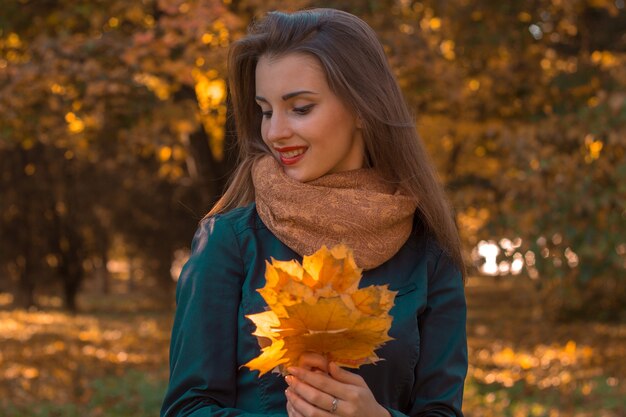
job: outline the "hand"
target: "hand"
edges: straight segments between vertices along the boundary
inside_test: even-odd
[[[328,375],[329,369],[329,365],[328,361],[326,357],[317,353],[311,352],[304,352],[299,359],[299,367],[311,371],[320,371]]]
[[[299,367],[289,368],[290,375],[285,378],[290,388],[286,389],[287,403],[287,410],[289,417],[329,417],[335,415],[349,417],[390,417],[390,413],[376,401],[371,391],[362,377],[345,370],[332,362],[328,367],[329,375],[319,371],[312,371]],[[336,409],[331,413],[334,398],[336,401]]]

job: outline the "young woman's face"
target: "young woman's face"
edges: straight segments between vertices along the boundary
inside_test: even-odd
[[[256,100],[263,113],[261,129],[262,138],[283,167],[286,174],[292,178],[301,182],[311,181],[326,174],[357,169],[363,167],[364,149],[362,134],[357,118],[329,88],[325,75],[318,61],[313,57],[303,54],[291,54],[276,58],[261,56],[256,68]]]

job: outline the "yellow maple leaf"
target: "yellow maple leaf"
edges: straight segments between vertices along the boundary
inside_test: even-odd
[[[259,370],[261,375],[272,370],[285,373],[287,368],[298,364],[300,356],[305,352],[314,352],[322,355],[341,366],[356,368],[364,364],[377,362],[380,358],[375,354],[375,350],[391,339],[388,334],[392,321],[389,311],[393,306],[396,292],[389,290],[387,285],[358,288],[362,271],[355,263],[352,251],[344,245],[338,245],[330,249],[324,246],[312,255],[303,257],[302,265],[295,260],[266,262],[266,285],[258,291],[267,303],[268,311],[246,316],[257,326],[253,334],[257,336],[261,348],[261,354],[244,365],[252,370]]]

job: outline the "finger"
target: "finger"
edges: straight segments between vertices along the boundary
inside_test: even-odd
[[[287,408],[288,414],[289,417],[305,417],[295,409],[292,403],[291,403],[288,398],[286,408]],[[286,393],[287,397],[289,397],[288,393],[287,395]]]
[[[328,362],[327,358],[319,354],[312,352],[304,352],[299,359],[299,366],[306,369],[315,371],[314,370],[318,369],[324,372],[324,373],[328,373]]]
[[[333,396],[314,387],[304,382],[300,381],[297,377],[290,375],[285,378],[289,386],[291,391],[295,393],[309,403],[319,408],[326,410],[331,410],[334,398]]]
[[[297,367],[289,367],[288,372],[294,376],[300,381],[309,385],[333,397],[336,397],[342,399],[346,399],[351,386],[338,381],[326,374],[309,371],[305,369]]]
[[[361,376],[346,370],[342,368],[332,361],[329,365],[329,373],[331,377],[338,381],[346,384],[355,385],[363,387],[366,387],[367,385],[364,380]]]
[[[323,417],[328,417],[332,416],[327,410],[317,407],[309,403],[301,397],[290,388],[286,392],[287,397],[292,406],[296,416]]]

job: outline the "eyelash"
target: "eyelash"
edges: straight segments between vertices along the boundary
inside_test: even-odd
[[[314,106],[314,104],[310,104],[302,107],[297,107],[293,109],[293,111],[300,115],[304,115],[309,113]]]
[[[293,110],[296,114],[301,116],[304,115],[308,114],[310,111],[314,106],[314,104],[310,104],[302,107],[294,107]],[[265,111],[267,112],[262,112],[263,117],[269,119],[267,118],[271,118],[272,112],[273,111]]]

